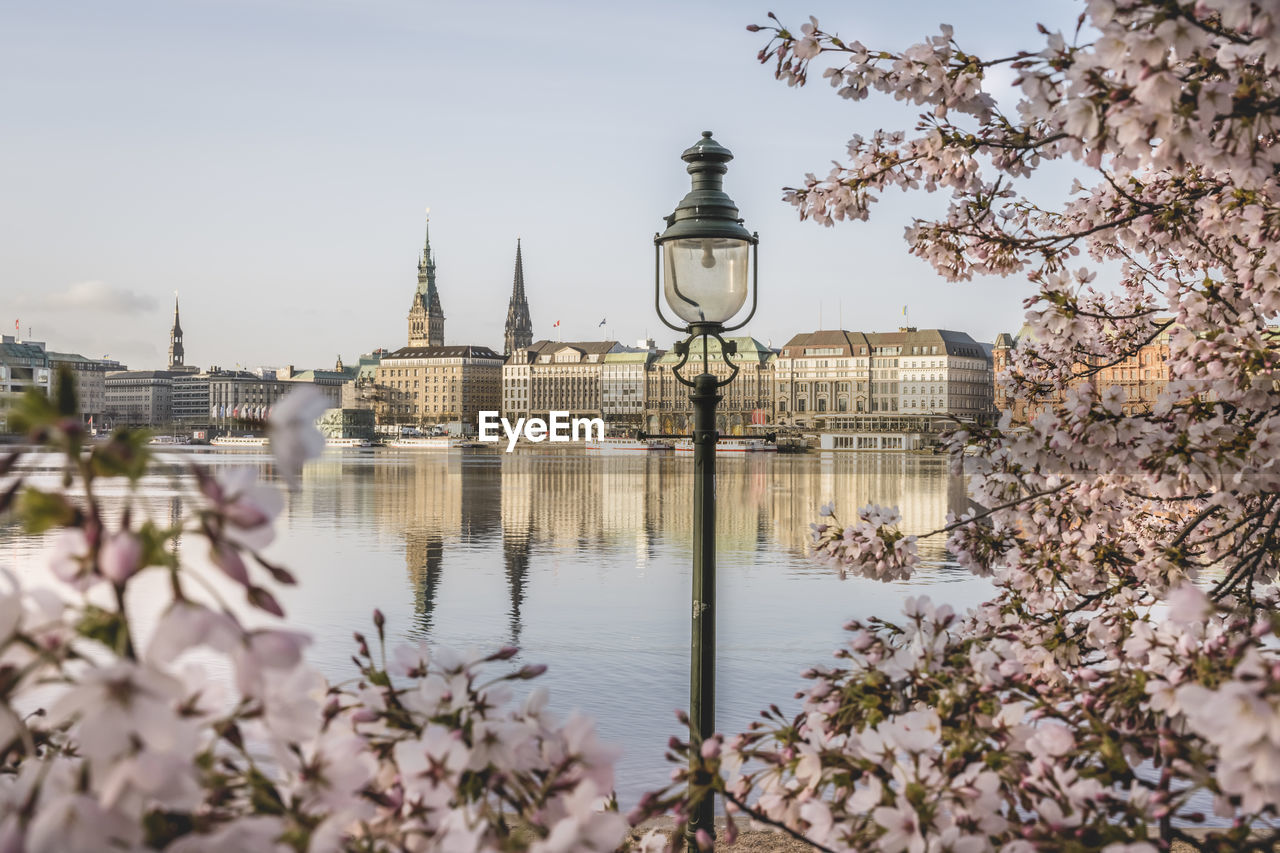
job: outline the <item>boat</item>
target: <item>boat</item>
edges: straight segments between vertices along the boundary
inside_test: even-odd
[[[241,436],[221,436],[211,440],[210,445],[217,447],[250,448],[257,447],[264,447],[268,445],[269,441],[268,437],[262,436],[243,435]]]
[[[333,449],[370,447],[369,440],[362,438],[352,438],[326,437],[326,448]]]
[[[767,452],[777,452],[778,448],[776,444],[763,439],[755,438],[722,438],[717,442],[716,449],[717,454],[733,454]],[[678,453],[694,453],[694,448],[692,441],[686,440],[676,441],[674,450]]]
[[[584,446],[587,451],[604,452],[620,452],[641,453],[656,450],[663,450],[670,449],[670,444],[656,440],[644,440],[632,438],[616,437],[606,437],[601,439],[587,441]]]
[[[149,445],[160,445],[164,446],[185,445],[190,443],[190,439],[184,436],[162,435],[155,435],[149,441]]]
[[[449,450],[453,445],[452,440],[447,436],[403,436],[398,438],[387,440],[383,445],[389,448],[411,450]]]

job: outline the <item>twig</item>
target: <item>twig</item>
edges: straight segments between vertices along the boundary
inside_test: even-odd
[[[824,846],[812,840],[781,822],[773,819],[757,811],[731,793],[726,790],[722,793],[726,800],[730,802],[753,819],[781,830],[793,838],[797,840],[810,845],[823,853],[837,853],[832,849]]]

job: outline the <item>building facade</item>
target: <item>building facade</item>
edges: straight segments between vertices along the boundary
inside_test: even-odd
[[[458,421],[469,431],[475,428],[481,410],[500,410],[503,357],[486,346],[408,346],[382,356],[374,372],[374,384],[384,390],[376,405],[380,422],[421,428]]]
[[[332,370],[314,369],[298,371],[291,364],[276,372],[276,378],[287,382],[312,384],[324,393],[330,404],[330,408],[339,409],[343,408],[343,389],[345,384],[354,380],[358,372],[358,365],[346,366],[339,355]]]
[[[502,369],[502,399],[504,415],[510,419],[535,415],[544,416],[551,411],[565,411],[572,417],[602,417],[602,374],[607,354],[624,352],[625,348],[617,340],[564,342],[542,340],[512,354]]]
[[[664,352],[652,347],[653,341],[648,341],[645,348],[605,354],[601,374],[601,414],[611,435],[645,429],[645,405],[648,376],[654,365]]]
[[[168,371],[152,370],[125,370],[106,373],[105,381],[105,419],[110,427],[120,427],[124,426],[157,428],[169,426],[173,421],[172,402],[172,376]]]
[[[429,243],[429,214],[423,252],[418,264],[418,281],[408,317],[408,346],[413,347],[439,347],[444,345],[444,318],[436,283],[436,262]]]
[[[839,330],[824,330],[796,335],[783,346],[774,363],[774,417],[779,425],[809,426],[815,416],[835,412],[869,412],[884,401],[883,386],[871,382],[872,345],[862,333]]]
[[[508,357],[519,350],[527,348],[532,345],[533,337],[532,326],[525,291],[521,246],[518,238],[512,296],[510,300],[504,331],[504,347],[503,354]]]
[[[753,426],[764,426],[772,421],[773,375],[774,351],[752,337],[730,337],[725,340],[736,350],[728,355],[740,371],[731,383],[719,390],[723,397],[717,409],[717,429],[724,435],[749,435]],[[656,359],[646,377],[645,420],[647,432],[667,434],[689,434],[692,428],[692,407],[689,397],[689,388],[677,380],[673,370],[683,358],[672,349]],[[708,340],[707,371],[721,379],[727,378],[732,372],[721,356],[719,341]],[[702,349],[699,341],[691,352],[681,375],[688,379],[702,372]]]
[[[8,411],[28,389],[38,389],[47,394],[51,392],[54,373],[44,343],[18,340],[15,336],[3,335],[0,339],[0,431],[8,431]]]
[[[95,427],[102,424],[106,409],[106,373],[123,370],[125,366],[116,361],[107,359],[90,359],[78,354],[70,353],[48,352],[50,365],[56,377],[57,372],[64,369],[70,371],[74,381],[81,416],[86,423],[92,422]]]
[[[354,439],[371,440],[375,438],[375,412],[365,409],[330,408],[325,411],[317,422],[317,427],[326,439]]]
[[[340,408],[367,409],[371,411],[377,411],[384,400],[386,390],[377,384],[377,368],[387,351],[380,348],[370,353],[360,355],[350,378],[342,385]]]
[[[1149,411],[1168,384],[1170,377],[1168,363],[1170,352],[1170,335],[1167,327],[1130,356],[1114,363],[1094,365],[1083,363],[1074,366],[1077,376],[1072,385],[1090,384],[1100,393],[1111,387],[1119,387],[1122,391],[1122,413],[1128,415]],[[1033,397],[1012,394],[1002,381],[995,391],[994,403],[1000,412],[1009,412],[1014,423],[1026,423],[1041,412],[1052,409],[1062,404],[1063,398],[1059,392]],[[998,377],[1008,369],[1012,352],[1029,332],[1025,326],[1017,337],[1004,333],[997,336],[992,351],[993,369]]]
[[[948,330],[906,327],[890,333],[869,333],[829,330],[798,334],[784,346],[778,356],[774,373],[776,423],[806,429],[859,429],[859,420],[904,419],[902,429],[936,431],[927,426],[934,421],[986,421],[995,417],[992,363],[984,346],[965,333]]]
[[[214,366],[208,373],[208,395],[210,426],[217,430],[260,430],[267,417],[272,406],[296,386],[289,382],[276,379],[273,373],[267,375],[241,370],[224,370]]]
[[[173,418],[175,425],[187,428],[206,427],[212,425],[210,399],[210,372],[201,371],[176,373],[172,377],[172,402]]]

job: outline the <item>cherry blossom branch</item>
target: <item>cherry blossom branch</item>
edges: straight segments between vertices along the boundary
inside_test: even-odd
[[[722,794],[727,801],[746,814],[752,819],[781,831],[792,838],[813,847],[822,853],[838,853],[835,850],[818,843],[782,822],[774,819],[750,806],[730,791],[725,789]]]

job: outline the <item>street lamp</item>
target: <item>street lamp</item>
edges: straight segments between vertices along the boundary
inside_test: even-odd
[[[755,313],[757,300],[758,254],[758,237],[743,226],[737,207],[722,188],[722,178],[733,155],[706,131],[700,140],[681,154],[693,183],[690,191],[666,220],[667,229],[655,237],[655,308],[663,324],[687,336],[672,347],[681,358],[672,371],[679,382],[691,388],[690,398],[694,412],[694,521],[690,695],[690,725],[702,741],[714,735],[716,493],[715,489],[716,407],[722,398],[718,390],[734,380],[739,369],[730,358],[737,346],[721,337],[744,326]],[[689,817],[690,837],[702,828],[714,836],[714,801],[709,795]],[[730,370],[728,377],[720,381],[709,371],[709,338],[719,341],[721,357]],[[679,372],[689,361],[691,348],[701,338],[702,372],[688,380]],[[748,254],[752,254],[751,309],[744,321],[732,326],[725,326],[744,306],[748,293]],[[670,309],[685,325],[672,324],[662,312],[660,293],[664,295]]]

